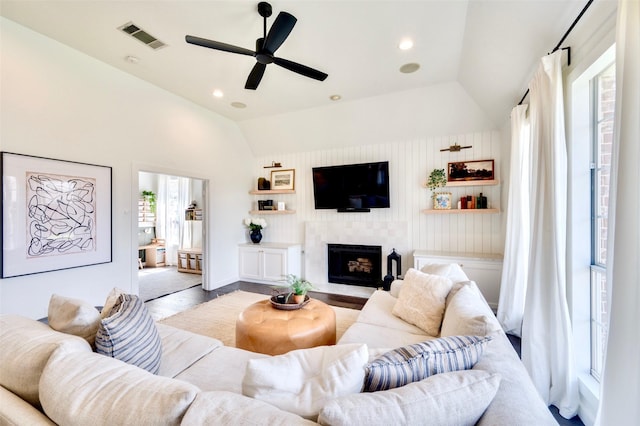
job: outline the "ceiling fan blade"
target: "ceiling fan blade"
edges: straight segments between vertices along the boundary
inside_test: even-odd
[[[324,81],[328,76],[328,74],[322,72],[301,64],[284,59],[275,57],[273,57],[274,63],[284,68],[302,75],[311,78],[321,81]]]
[[[289,35],[298,20],[292,15],[286,12],[280,12],[271,27],[264,41],[264,49],[272,54],[279,48]]]
[[[188,43],[204,47],[227,52],[241,54],[249,56],[255,56],[256,52],[244,48],[220,42],[210,40],[190,35],[186,35],[184,40]]]
[[[266,68],[266,64],[264,64],[257,62],[254,66],[252,70],[249,75],[245,85],[245,89],[256,90],[264,74]]]

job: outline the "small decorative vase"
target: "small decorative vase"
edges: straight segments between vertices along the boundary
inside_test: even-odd
[[[300,295],[294,294],[293,297],[294,303],[299,304],[303,303],[305,299],[305,295]]]
[[[257,229],[256,230],[252,230],[250,233],[250,238],[253,243],[256,244],[260,243],[260,242],[262,238],[261,230]]]

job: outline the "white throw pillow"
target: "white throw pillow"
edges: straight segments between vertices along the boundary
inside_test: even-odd
[[[359,424],[367,425],[420,424],[427,424],[435,426],[471,426],[477,423],[495,396],[501,380],[500,376],[483,371],[469,370],[439,374],[403,387],[380,392],[350,395],[329,401],[321,411],[318,420],[320,424],[337,426]]]
[[[367,345],[361,344],[346,344],[334,346],[324,346],[308,349],[295,350],[283,355],[249,360],[243,382],[243,394],[269,403],[283,410],[297,414],[306,418],[315,418],[323,406],[331,399],[361,391],[364,378],[364,367],[368,359]]]
[[[445,307],[446,298],[452,286],[452,282],[449,278],[427,274],[411,268],[406,273],[396,304],[394,305],[392,313],[403,320],[420,328],[427,334],[431,336],[438,336],[439,334]]]
[[[420,270],[425,273],[436,275],[445,276],[450,279],[454,284],[460,282],[464,281],[468,281],[469,279],[458,263],[429,263],[424,265]]]
[[[461,287],[450,300],[444,314],[441,330],[441,336],[469,335],[484,336],[493,334],[501,329],[500,325],[482,296],[476,284],[470,281],[469,284]]]
[[[100,312],[92,305],[79,299],[71,298],[53,294],[50,299],[48,309],[48,323],[51,328],[62,333],[71,334],[84,338],[87,342],[93,346],[95,338],[100,322]]]
[[[114,287],[110,292],[107,297],[101,312],[101,318],[107,318],[110,314],[111,310],[112,310],[116,303],[119,303],[119,297],[123,294],[127,293],[120,288]]]

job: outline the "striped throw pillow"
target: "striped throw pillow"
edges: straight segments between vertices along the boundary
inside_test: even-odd
[[[365,366],[365,379],[363,391],[370,392],[386,390],[403,386],[410,383],[422,380],[435,374],[469,369],[473,367],[480,358],[486,345],[493,338],[490,336],[449,336],[422,342],[395,349],[385,353]]]
[[[161,339],[155,324],[142,301],[135,295],[121,294],[108,316],[102,319],[96,337],[95,344],[97,353],[111,357],[139,367],[155,374],[159,371],[162,349]]]

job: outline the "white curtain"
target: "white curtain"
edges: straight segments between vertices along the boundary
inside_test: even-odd
[[[171,176],[163,175],[158,175],[158,190],[156,206],[157,213],[156,222],[156,234],[157,238],[165,240],[165,260],[168,265],[177,265],[178,234],[175,222],[175,202],[172,201],[173,196]]]
[[[543,57],[530,85],[531,160],[530,191],[530,240],[526,301],[522,326],[522,359],[537,389],[547,404],[557,406],[561,415],[566,418],[572,417],[578,412],[578,390],[575,372],[572,345],[572,334],[566,294],[567,155],[566,151],[562,78],[562,51]]]
[[[180,226],[180,248],[187,249],[192,247],[192,221],[185,221],[185,211],[191,202],[191,179],[182,177],[181,176],[178,180],[179,193],[178,191],[178,203],[179,215],[178,215]]]
[[[608,234],[607,276],[609,304],[609,328],[600,398],[600,406],[596,424],[605,426],[635,424],[640,420],[640,310],[640,110],[640,3],[636,0],[619,0],[618,7],[616,46],[616,94],[614,140],[610,188]]]
[[[524,310],[526,291],[526,281],[528,273],[529,238],[529,191],[530,127],[527,115],[528,104],[516,106],[511,113],[511,154],[505,249],[497,317],[506,333],[521,336],[522,321]]]

